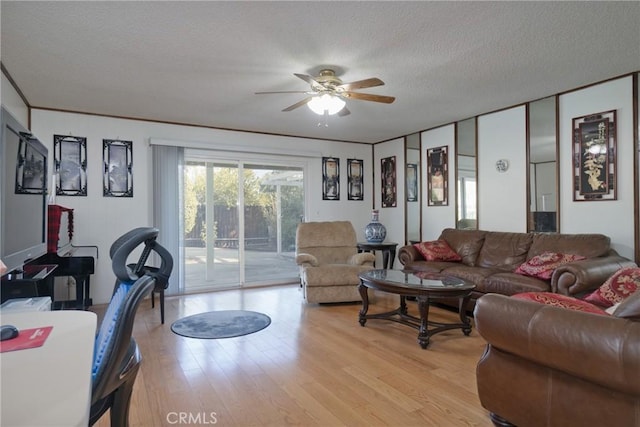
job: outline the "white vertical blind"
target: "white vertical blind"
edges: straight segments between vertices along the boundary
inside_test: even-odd
[[[154,226],[160,230],[158,241],[173,255],[174,265],[166,294],[180,294],[184,288],[183,250],[183,220],[182,199],[184,155],[184,148],[171,146],[152,145],[153,167],[153,210]]]

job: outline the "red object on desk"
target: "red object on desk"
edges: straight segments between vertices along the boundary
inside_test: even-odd
[[[43,345],[54,326],[48,326],[36,328],[20,330],[19,335],[12,339],[4,341],[0,341],[0,352],[7,352],[20,350],[39,347]]]

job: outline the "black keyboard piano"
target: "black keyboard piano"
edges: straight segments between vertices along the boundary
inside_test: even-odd
[[[95,266],[95,259],[91,256],[77,256],[69,255],[61,256],[56,253],[48,253],[33,261],[29,264],[42,265],[58,265],[49,276],[54,277],[61,277],[70,276],[74,278],[76,282],[76,300],[64,301],[53,301],[54,308],[73,308],[85,310],[92,305],[92,300],[90,297],[90,275],[94,274]]]

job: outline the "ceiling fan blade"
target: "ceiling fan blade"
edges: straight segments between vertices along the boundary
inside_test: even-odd
[[[309,84],[310,84],[313,89],[316,90],[324,90],[325,88],[322,84],[309,75],[294,73],[295,76],[303,80]]]
[[[343,92],[341,95],[346,98],[351,99],[356,99],[361,100],[378,102],[385,103],[392,103],[395,101],[395,97],[379,95],[369,94],[354,92]]]
[[[380,86],[385,85],[383,81],[377,78],[370,78],[368,79],[362,80],[349,83],[345,83],[337,86],[337,88],[340,88],[346,91],[349,91],[357,89],[367,88]]]
[[[350,113],[350,112],[346,106],[344,108],[337,113],[339,117],[343,117],[349,115]]]
[[[266,91],[264,92],[255,92],[255,94],[273,94],[292,93],[313,94],[315,94],[315,92],[303,91]]]
[[[284,112],[292,111],[293,110],[307,104],[312,98],[313,97],[308,97],[304,99],[282,110]]]

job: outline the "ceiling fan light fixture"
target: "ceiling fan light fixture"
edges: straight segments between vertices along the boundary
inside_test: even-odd
[[[332,115],[336,114],[342,110],[346,104],[344,100],[339,97],[326,93],[321,95],[313,97],[307,104],[310,109],[315,113],[319,115],[324,115],[326,111],[327,115]]]

